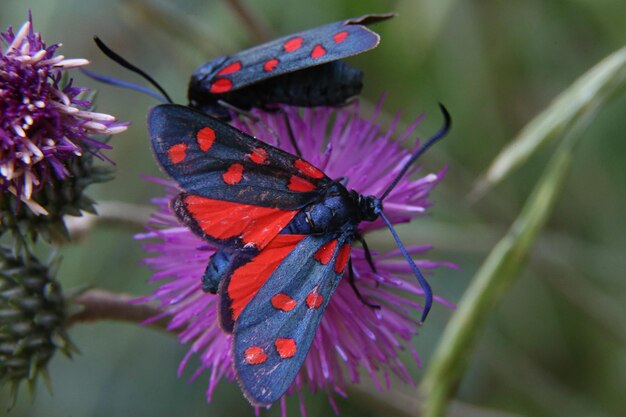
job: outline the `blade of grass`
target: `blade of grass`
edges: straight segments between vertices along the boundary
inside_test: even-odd
[[[551,286],[595,323],[596,327],[622,346],[626,348],[626,311],[619,298],[601,290],[591,283],[580,274],[578,269],[572,267],[561,259],[555,259],[551,261],[559,267],[552,266],[556,273],[546,274],[546,283]]]
[[[553,101],[547,110],[543,111],[524,127],[518,135],[494,160],[486,172],[479,178],[469,196],[470,200],[474,201],[480,198],[522,164],[543,146],[555,140],[563,133],[569,130],[581,118],[595,116],[599,110],[611,101],[626,85],[626,47],[618,50],[601,61],[583,75]]]
[[[348,387],[348,396],[352,404],[373,415],[384,415],[398,417],[418,417],[421,404],[420,399],[397,390],[380,391],[369,382],[364,381],[361,383]],[[521,417],[520,415],[499,410],[474,405],[459,401],[452,401],[451,405],[446,417]]]
[[[555,415],[558,409],[558,416],[579,417],[609,417],[602,405],[594,402],[591,398],[586,398],[582,391],[578,391],[565,385],[544,368],[535,362],[521,350],[517,347],[516,342],[501,334],[497,343],[493,344],[480,360],[495,374],[498,382],[510,386],[519,396],[526,397],[528,402],[534,404],[543,410],[542,415]]]
[[[420,395],[423,400],[422,415],[426,417],[443,416],[448,402],[453,395],[465,369],[474,344],[490,313],[504,292],[508,289],[522,267],[525,259],[542,227],[545,223],[558,196],[563,182],[570,168],[575,146],[580,136],[580,130],[588,125],[589,118],[585,117],[577,122],[573,130],[557,150],[518,217],[514,222],[505,236],[498,242],[476,274],[472,282],[462,298],[454,315],[446,328],[419,388]]]
[[[268,25],[262,18],[262,16],[254,13],[245,3],[240,0],[226,0],[226,3],[237,16],[249,33],[254,42],[259,44],[268,41],[275,37]]]
[[[123,4],[122,13],[134,20],[140,25],[157,29],[180,41],[181,44],[191,47],[202,57],[206,58],[219,56],[229,49],[227,38],[212,30],[210,26],[196,17],[184,13],[176,5],[158,0],[126,0]]]

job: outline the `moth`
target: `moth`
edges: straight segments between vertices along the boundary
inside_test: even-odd
[[[435,142],[446,134],[450,126],[450,117],[443,105],[444,126],[415,152],[381,196],[362,195],[345,187],[341,179],[331,179],[319,169],[299,156],[280,150],[196,109],[172,104],[163,104],[154,108],[148,116],[149,134],[156,159],[165,172],[177,182],[182,191],[173,199],[172,208],[178,218],[197,235],[218,248],[210,260],[202,278],[203,289],[218,296],[218,315],[221,329],[233,335],[233,361],[238,380],[246,397],[254,405],[268,405],[279,399],[291,385],[304,361],[329,300],[344,275],[352,279],[350,256],[352,244],[360,239],[358,227],[361,222],[382,219],[388,226],[401,251],[411,266],[425,293],[425,303],[421,321],[428,315],[433,299],[429,285],[406,251],[384,212],[383,203],[385,198],[419,156]]]
[[[341,105],[361,93],[363,72],[339,60],[373,49],[379,44],[380,36],[366,26],[391,18],[393,14],[373,14],[344,20],[286,36],[228,56],[216,58],[198,67],[192,74],[188,88],[189,105],[218,118],[229,120],[229,106],[243,111],[255,107],[266,109],[277,103],[306,107]]]

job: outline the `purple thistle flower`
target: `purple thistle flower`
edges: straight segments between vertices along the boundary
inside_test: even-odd
[[[408,384],[414,383],[397,353],[408,348],[419,365],[419,359],[410,339],[417,333],[418,321],[414,316],[422,308],[415,298],[424,295],[410,267],[397,249],[386,253],[372,252],[378,273],[373,273],[361,248],[354,248],[351,253],[358,287],[364,297],[381,306],[380,310],[372,309],[357,298],[347,279],[342,280],[329,303],[303,366],[287,394],[302,393],[304,389],[325,391],[333,408],[338,411],[333,398],[334,393],[344,396],[346,384],[359,382],[361,368],[372,379],[379,389],[389,389],[391,374]],[[216,249],[180,224],[169,207],[169,200],[178,191],[172,183],[157,180],[167,188],[168,197],[153,200],[160,208],[152,217],[151,230],[137,238],[157,240],[145,245],[145,250],[159,254],[144,261],[156,271],[151,280],[161,286],[141,301],[158,301],[163,311],[158,318],[171,317],[168,329],[177,332],[181,343],[191,343],[191,349],[178,368],[180,376],[192,355],[198,354],[201,364],[191,379],[195,379],[205,371],[210,372],[207,399],[211,401],[213,390],[222,378],[233,381],[235,377],[231,355],[231,336],[221,332],[216,311],[218,297],[202,292],[201,279],[209,259]],[[380,107],[369,120],[360,118],[357,104],[343,109],[324,108],[300,110],[283,106],[285,114],[254,112],[259,121],[253,122],[248,119],[232,122],[239,128],[268,143],[293,153],[294,149],[286,119],[291,123],[302,157],[324,171],[331,178],[347,177],[347,187],[365,195],[380,195],[395,177],[399,169],[411,154],[401,147],[401,141],[413,133],[421,118],[412,123],[397,141],[391,139],[399,119],[395,118],[390,128],[384,133],[376,122]],[[405,222],[424,213],[429,206],[428,195],[442,178],[445,170],[413,180],[408,178],[419,169],[413,166],[385,201],[385,214],[394,223]],[[452,263],[419,260],[415,263],[427,274],[432,269],[442,266],[457,268]],[[427,245],[406,247],[412,256],[421,256],[431,248]],[[362,222],[360,231],[365,233],[385,226],[377,221],[372,223]],[[435,301],[452,308],[452,304],[436,296]],[[285,402],[283,397],[281,407],[285,416]],[[301,414],[306,414],[301,399]]]
[[[91,135],[109,135],[123,132],[127,127],[127,123],[118,123],[113,116],[90,111],[93,104],[86,96],[90,89],[74,86],[73,80],[66,77],[67,70],[87,65],[89,61],[82,59],[66,59],[61,55],[55,55],[60,43],[47,47],[38,33],[33,31],[32,17],[29,13],[29,18],[15,34],[10,26],[7,31],[0,33],[0,191],[12,193],[22,200],[34,211],[40,214],[47,214],[45,209],[30,199],[34,194],[46,185],[50,178],[62,180],[70,176],[67,166],[68,161],[80,156],[86,151],[101,157],[100,150],[111,147],[95,139]]]

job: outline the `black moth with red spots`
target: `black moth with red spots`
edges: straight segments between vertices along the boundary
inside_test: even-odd
[[[225,331],[233,333],[233,358],[238,378],[248,399],[255,405],[266,405],[278,400],[291,385],[305,359],[325,309],[335,289],[348,267],[351,245],[361,221],[376,219],[375,210],[381,209],[379,199],[347,190],[340,182],[331,179],[309,162],[259,141],[230,126],[187,107],[172,105],[156,106],[149,116],[149,129],[155,154],[162,167],[185,191],[174,199],[173,208],[178,217],[197,235],[218,246],[219,250],[211,259],[203,278],[203,288],[208,292],[218,293],[220,324]]]
[[[378,45],[380,38],[378,34],[368,29],[367,25],[391,18],[394,14],[380,14],[348,19],[277,39],[230,56],[217,58],[196,68],[191,78],[188,90],[189,105],[222,120],[229,120],[228,112],[223,103],[245,111],[253,107],[270,109],[272,104],[278,103],[308,107],[341,105],[359,94],[362,88],[362,72],[338,60],[370,50]]]

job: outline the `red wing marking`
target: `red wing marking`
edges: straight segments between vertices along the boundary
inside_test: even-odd
[[[296,344],[294,339],[290,338],[277,338],[275,341],[275,346],[278,353],[281,358],[284,359],[290,358],[294,356],[297,350]]]
[[[333,37],[334,42],[338,44],[339,43],[343,42],[348,36],[349,35],[348,31],[343,31],[336,33]]]
[[[226,66],[218,72],[217,72],[216,76],[221,76],[231,74],[239,71],[242,67],[242,65],[240,61],[236,61]]]
[[[267,280],[288,255],[294,250],[296,246],[307,235],[298,235],[278,234],[257,256],[247,263],[235,270],[231,276],[227,289],[227,293],[231,300],[232,319],[236,320],[250,300],[254,297]]]
[[[316,186],[310,182],[298,176],[292,175],[289,180],[288,187],[291,191],[304,192],[316,190]]]
[[[267,360],[267,356],[261,347],[257,346],[251,346],[244,351],[244,359],[248,364],[253,365],[262,364]]]
[[[323,245],[320,249],[318,249],[313,258],[322,264],[327,265],[331,261],[335,251],[337,244],[337,239],[334,239]]]
[[[293,218],[297,214],[298,210],[290,211],[256,206],[211,199],[195,195],[189,195],[184,198],[185,207],[201,229],[205,234],[217,239],[223,240],[240,236],[244,244],[250,244],[259,249],[263,249]]]
[[[263,68],[265,72],[270,72],[274,70],[277,66],[279,64],[279,60],[275,58],[273,58],[267,61],[263,64]]]
[[[322,45],[318,44],[313,49],[310,55],[312,57],[310,58],[316,59],[320,58],[326,54],[327,52],[323,47]]]
[[[258,164],[262,164],[266,162],[268,156],[266,151],[262,148],[256,148],[252,150],[252,151],[248,156],[254,163]]]
[[[232,89],[233,84],[232,81],[227,78],[219,78],[211,85],[210,90],[211,93],[216,94],[224,93]]]
[[[349,244],[344,244],[340,249],[335,261],[334,270],[337,274],[342,274],[348,262],[351,248]]]
[[[295,307],[297,303],[294,299],[283,293],[280,293],[273,296],[271,300],[272,306],[278,309],[286,312],[290,311]]]
[[[196,137],[198,145],[203,152],[207,152],[213,145],[216,137],[214,130],[208,127],[204,127],[197,133]]]
[[[301,47],[303,40],[303,38],[298,36],[299,37],[295,37],[288,40],[284,43],[284,51],[288,53],[293,52],[297,50]]]
[[[168,157],[173,164],[176,164],[181,162],[185,159],[188,146],[184,143],[180,143],[170,147],[167,152]]]
[[[306,302],[307,306],[311,309],[315,309],[320,307],[321,306],[323,301],[323,297],[316,292],[314,291],[307,295]]]
[[[222,175],[224,182],[230,185],[234,185],[238,183],[242,180],[243,174],[243,165],[236,163],[230,166],[226,172]]]
[[[294,166],[303,174],[316,179],[320,179],[324,177],[324,173],[309,163],[301,159],[299,159],[294,162]]]

